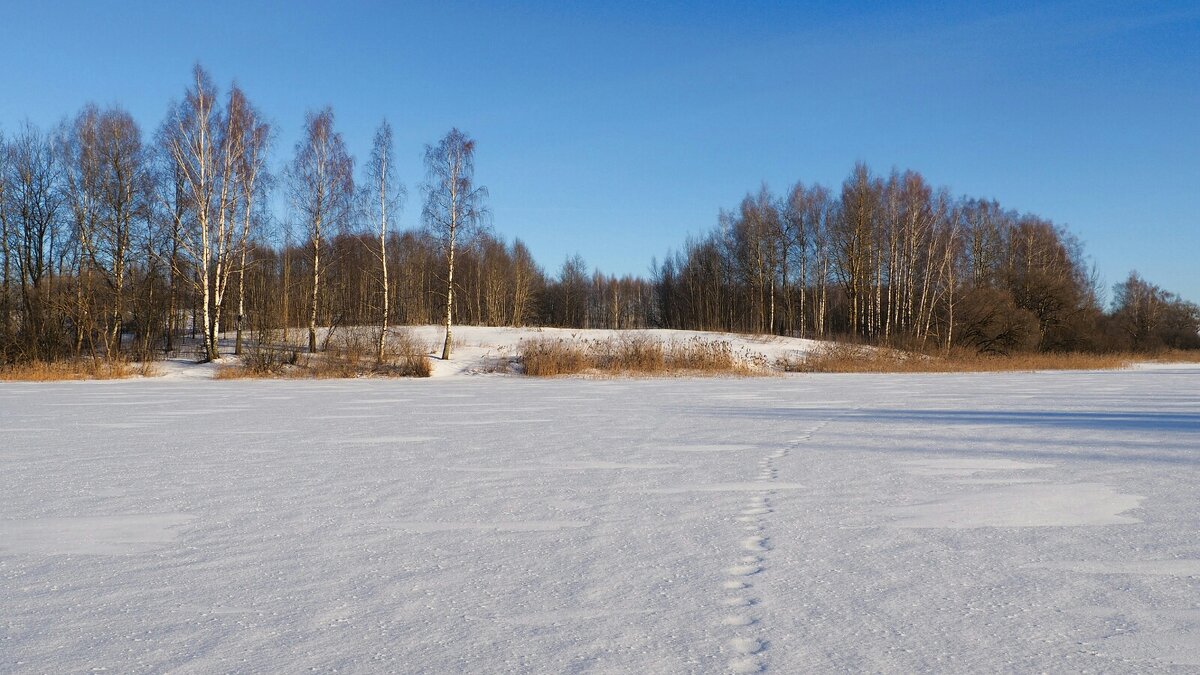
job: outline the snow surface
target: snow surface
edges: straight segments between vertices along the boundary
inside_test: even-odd
[[[763,365],[772,366],[781,360],[795,360],[824,343],[813,340],[779,336],[738,334],[707,331],[656,329],[626,331],[606,329],[572,329],[529,327],[516,328],[510,327],[458,326],[453,327],[453,344],[452,359],[446,362],[440,359],[445,332],[442,326],[393,327],[394,332],[406,331],[431,354],[432,377],[437,378],[472,376],[493,372],[497,363],[511,360],[517,355],[521,341],[533,339],[563,340],[568,342],[597,341],[643,336],[664,342],[685,343],[692,340],[728,343],[735,358],[752,366]],[[221,340],[223,358],[217,363],[198,364],[188,358],[175,358],[160,362],[155,367],[168,379],[211,379],[219,366],[236,364],[237,360],[232,355],[232,339]],[[338,328],[343,333],[353,329],[377,336],[374,327]],[[293,329],[290,340],[307,339],[307,333]],[[324,340],[326,329],[319,329],[318,340]]]
[[[736,357],[748,362],[757,359],[773,364],[782,359],[795,359],[821,345],[819,341],[779,336],[738,334],[707,331],[656,329],[625,331],[603,329],[524,328],[466,326],[455,326],[453,332],[455,345],[452,361],[446,362],[436,358],[433,362],[433,378],[476,373],[487,370],[489,363],[515,356],[521,341],[531,339],[559,339],[572,342],[592,340],[606,340],[621,336],[638,335],[666,342],[684,342],[695,340],[708,342],[719,341],[728,343]],[[432,346],[431,352],[440,355],[445,329],[438,326],[419,326],[407,329],[419,340]]]
[[[0,672],[456,672],[1198,672],[1200,645],[1200,367],[1160,367],[1119,372],[937,375],[817,375],[762,378],[547,380],[484,376],[426,380],[214,381],[182,375],[126,381],[0,385]]]

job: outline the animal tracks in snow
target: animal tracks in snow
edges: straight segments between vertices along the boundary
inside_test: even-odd
[[[767,549],[766,542],[767,540],[765,536],[759,535],[753,535],[742,540],[742,549],[746,551],[755,552],[765,552]]]
[[[751,492],[799,490],[806,487],[799,483],[772,483],[764,486],[764,478],[754,482],[720,483],[684,486],[669,488],[646,490],[650,494],[684,494],[694,492]]]
[[[761,571],[761,567],[756,564],[740,564],[727,568],[727,573],[731,576],[750,576],[756,574]]]
[[[759,636],[742,634],[733,636],[726,645],[731,656],[726,668],[732,673],[756,673],[766,669],[764,659],[768,642],[761,639],[762,630],[761,617],[753,611],[762,602],[753,592],[755,580],[769,572],[768,555],[771,549],[770,538],[766,530],[768,519],[774,510],[771,500],[773,495],[781,491],[803,489],[803,485],[777,481],[779,473],[778,461],[787,457],[792,449],[808,441],[818,432],[831,422],[831,417],[815,424],[790,441],[787,447],[773,450],[756,462],[757,472],[754,482],[747,484],[735,484],[750,494],[734,518],[746,534],[738,543],[742,553],[737,564],[725,569],[727,579],[721,585],[727,593],[722,602],[723,606],[741,611],[725,615],[720,621],[724,628],[742,632],[752,626],[758,628]]]
[[[757,474],[753,482],[736,484],[738,490],[750,493],[734,518],[746,534],[739,542],[741,554],[736,564],[726,568],[722,587],[727,593],[720,602],[722,606],[736,611],[722,616],[720,626],[740,632],[755,628],[762,634],[761,617],[754,612],[762,601],[753,593],[754,581],[768,572],[767,555],[771,549],[770,538],[766,532],[766,521],[774,511],[770,497],[779,491],[802,489],[800,484],[778,482],[779,469],[776,464],[787,456],[792,448],[811,439],[812,435],[829,423],[828,419],[817,424],[790,442],[787,448],[774,450],[757,461]],[[735,673],[760,673],[765,667],[764,657],[767,643],[755,635],[737,634],[726,643],[731,657],[727,664],[728,671]]]

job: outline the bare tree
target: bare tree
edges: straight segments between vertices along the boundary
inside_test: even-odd
[[[88,105],[77,117],[69,132],[63,139],[67,201],[74,219],[75,237],[80,249],[80,279],[75,283],[81,292],[87,275],[97,274],[112,297],[103,311],[105,352],[109,358],[120,351],[122,322],[126,306],[126,289],[131,261],[135,222],[141,222],[147,217],[150,204],[150,178],[139,129],[129,113],[119,108],[104,110]]]
[[[530,252],[523,242],[519,239],[513,242],[512,261],[512,300],[511,313],[508,323],[513,326],[521,326],[525,324],[533,301],[533,282],[540,274]]]
[[[837,219],[832,234],[838,270],[845,287],[849,309],[849,324],[852,332],[861,335],[872,335],[871,313],[873,265],[876,241],[875,228],[882,188],[880,181],[872,175],[866,165],[861,163],[856,165],[851,176],[844,182],[841,197],[841,218]]]
[[[241,195],[236,182],[236,168],[244,151],[243,136],[234,129],[239,116],[230,114],[218,104],[215,86],[206,71],[197,64],[193,70],[193,82],[182,103],[175,107],[169,132],[162,136],[176,167],[188,217],[184,221],[178,245],[191,261],[193,284],[198,292],[203,320],[205,359],[218,359],[218,338],[224,294],[239,246],[234,242],[236,207]],[[244,99],[234,86],[230,102]]]
[[[162,248],[155,253],[164,261],[167,272],[168,298],[163,347],[167,353],[176,349],[175,337],[179,330],[179,311],[183,286],[187,285],[191,276],[186,268],[187,262],[183,247],[183,239],[185,235],[185,222],[188,217],[188,201],[182,168],[175,160],[173,149],[175,143],[173,136],[177,133],[173,111],[156,131],[155,150],[151,156],[151,172],[155,202],[152,211]]]
[[[10,223],[8,205],[8,165],[9,151],[4,136],[0,132],[0,327],[0,363],[8,362],[12,355],[10,351],[14,348],[13,309],[11,302],[11,284],[12,264],[10,244]]]
[[[764,182],[757,194],[747,194],[741,204],[733,232],[737,247],[737,261],[742,271],[742,275],[749,283],[752,289],[752,296],[749,300],[755,320],[752,330],[759,333],[773,334],[775,330],[776,291],[780,257],[779,250],[782,228],[776,201]]]
[[[321,248],[324,241],[324,232],[328,227],[345,223],[351,212],[354,191],[353,178],[353,159],[348,155],[342,135],[333,129],[334,115],[331,107],[327,107],[319,112],[309,112],[306,116],[304,135],[296,147],[296,155],[288,171],[292,201],[307,227],[312,258],[312,282],[309,312],[309,352],[317,351],[316,330],[321,272]]]
[[[377,254],[380,266],[380,282],[381,296],[379,322],[380,330],[377,347],[377,361],[383,363],[390,316],[388,263],[388,250],[387,246],[389,213],[400,208],[405,192],[403,185],[393,181],[394,148],[392,128],[385,118],[376,131],[368,171],[370,190],[368,202],[379,224],[378,250]]]
[[[426,197],[424,216],[427,225],[440,239],[447,266],[445,322],[446,332],[442,355],[443,361],[451,357],[454,293],[455,252],[458,239],[479,226],[485,213],[483,202],[487,195],[486,187],[474,185],[474,161],[475,141],[454,127],[436,146],[426,146],[425,161],[429,181],[424,188]]]
[[[247,253],[254,216],[255,199],[268,181],[265,166],[271,131],[269,124],[262,120],[262,116],[246,99],[241,90],[235,87],[231,95],[229,113],[233,121],[230,128],[241,137],[240,144],[242,150],[234,167],[242,208],[242,225],[240,239],[240,259],[237,267],[238,281],[238,308],[236,318],[235,354],[241,355],[243,351],[243,324],[245,316],[245,277]]]
[[[23,325],[26,341],[26,358],[52,360],[58,355],[60,333],[52,322],[50,302],[55,270],[55,260],[64,244],[64,235],[59,217],[63,201],[61,181],[62,163],[51,136],[26,123],[18,134],[10,140],[8,148],[7,212],[12,243],[9,250],[14,255],[23,312]]]

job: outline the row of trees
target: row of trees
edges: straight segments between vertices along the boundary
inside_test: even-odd
[[[735,211],[721,213],[719,226],[658,265],[655,282],[660,325],[822,337],[837,335],[881,343],[923,347],[965,345],[984,352],[1144,349],[1200,346],[1200,308],[1144,282],[1135,274],[1116,288],[1114,308],[1106,315],[1097,276],[1087,266],[1080,241],[1065,229],[1041,218],[1004,209],[994,201],[958,197],[929,185],[919,173],[908,171],[878,176],[859,163],[836,193],[822,186],[795,185],[781,197],[764,188],[745,197]]]
[[[456,251],[483,223],[485,190],[473,184],[474,141],[456,129],[426,149],[425,233],[407,233],[409,247],[389,230],[389,217],[400,207],[404,189],[393,177],[394,151],[391,130],[386,121],[379,127],[360,188],[356,186],[354,164],[329,108],[309,113],[291,162],[277,176],[268,169],[272,128],[236,84],[222,96],[207,73],[197,65],[183,99],[173,104],[150,142],[126,110],[90,105],[48,133],[27,123],[10,139],[0,136],[0,322],[0,362],[78,358],[113,359],[130,350],[143,359],[159,348],[171,352],[184,329],[200,333],[204,358],[218,358],[218,341],[233,316],[236,354],[242,352],[244,323],[252,309],[258,329],[307,320],[309,350],[318,350],[318,323],[364,319],[363,302],[369,302],[380,328],[379,355],[396,311],[388,301],[401,291],[425,298],[440,283],[447,337],[444,358],[449,358],[455,290]],[[493,241],[484,253],[488,257],[516,258],[525,263],[518,276],[529,276],[528,250]],[[287,221],[280,221],[269,207],[272,191],[281,182],[288,200]],[[396,284],[390,279],[388,265],[408,255]],[[496,317],[501,310],[492,287],[488,293],[488,312]],[[330,271],[340,274],[330,289]]]
[[[391,227],[407,193],[395,176],[393,134],[386,121],[378,128],[366,165],[357,168],[328,108],[307,114],[301,138],[283,169],[272,172],[273,128],[238,86],[221,93],[204,70],[196,66],[189,85],[153,135],[146,138],[126,110],[90,105],[48,132],[27,124],[0,141],[0,363],[71,358],[147,358],[176,349],[183,333],[198,336],[203,358],[217,358],[219,338],[232,326],[235,353],[243,352],[243,333],[265,334],[281,328],[307,328],[307,349],[318,351],[323,326],[376,325],[380,359],[391,324],[445,324],[444,358],[450,357],[454,319],[474,324],[625,328],[666,327],[853,339],[915,347],[966,345],[985,352],[1084,349],[1151,349],[1200,346],[1198,307],[1134,275],[1116,287],[1110,312],[1076,238],[1047,220],[1005,209],[993,201],[956,197],[911,171],[881,176],[858,164],[839,190],[798,183],[780,196],[763,187],[720,215],[716,227],[653,264],[652,278],[614,277],[590,270],[579,255],[566,259],[556,275],[543,273],[521,241],[506,242],[487,227],[486,190],[474,182],[475,141],[456,129],[425,149],[426,181],[421,189],[423,228],[403,232]]]

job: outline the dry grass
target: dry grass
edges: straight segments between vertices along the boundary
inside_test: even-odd
[[[1123,369],[1139,361],[1146,361],[1147,357],[1130,354],[1056,353],[1025,353],[1006,356],[983,355],[964,351],[954,351],[948,354],[924,354],[888,349],[839,344],[832,344],[811,352],[799,358],[779,363],[780,369],[791,372],[836,373],[934,373],[957,372],[1000,372],[1050,370],[1100,370]]]
[[[158,368],[150,362],[105,361],[80,360],[76,361],[46,362],[34,362],[0,367],[0,381],[18,381],[41,382],[75,380],[98,380],[121,379],[137,376],[149,377],[160,374]]]
[[[386,343],[383,361],[377,360],[376,338],[363,331],[348,331],[337,334],[336,339],[327,341],[327,350],[317,354],[304,354],[296,347],[275,345],[263,342],[255,344],[240,364],[219,367],[214,375],[215,379],[256,379],[260,378],[331,379],[378,376],[391,377],[430,377],[432,369],[428,355],[428,346],[421,343],[407,329],[392,329]]]
[[[377,370],[382,369],[384,374],[393,376],[412,377],[430,377],[432,373],[432,368],[429,356],[429,346],[421,343],[409,329],[393,329],[385,347],[384,363],[377,366]]]
[[[236,365],[222,365],[217,368],[213,374],[213,379],[220,380],[255,379],[277,377],[281,378],[287,376],[282,373],[269,373],[265,374],[256,372],[252,370],[243,364]]]
[[[518,349],[518,358],[526,375],[545,377],[567,374],[576,374],[586,371],[589,365],[585,347],[579,343],[562,339],[539,338],[521,340]]]
[[[1172,349],[1154,355],[1150,360],[1157,363],[1200,363],[1200,349],[1183,350],[1177,349]]]
[[[737,357],[729,342],[696,338],[679,342],[666,342],[641,334],[631,334],[612,338],[592,340],[576,340],[545,338],[541,337],[523,340],[518,347],[518,358],[527,376],[548,377],[586,373],[608,375],[674,375],[757,374],[762,372]]]

